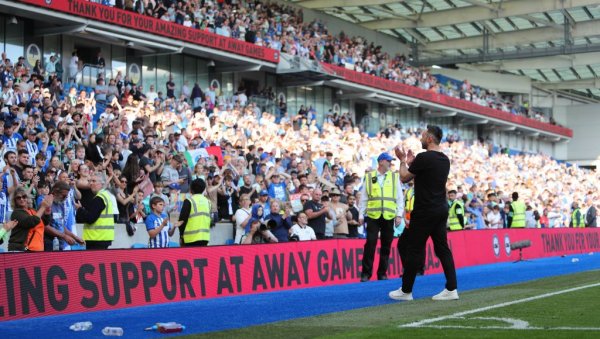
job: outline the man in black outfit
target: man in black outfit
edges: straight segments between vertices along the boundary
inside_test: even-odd
[[[318,188],[314,188],[312,195],[312,200],[306,202],[303,206],[303,210],[306,214],[308,218],[308,224],[315,232],[316,237],[320,240],[325,239],[325,232],[326,224],[328,217],[329,207],[325,206],[321,203],[322,191]]]
[[[422,146],[427,152],[420,153],[415,157],[411,150],[407,152],[403,149],[397,147],[394,151],[401,162],[399,171],[402,182],[407,182],[414,178],[415,199],[410,224],[403,232],[398,242],[398,248],[404,269],[401,288],[390,292],[389,297],[395,300],[413,300],[412,291],[417,272],[422,265],[427,239],[431,236],[434,246],[435,253],[442,265],[446,279],[446,285],[444,290],[431,299],[436,300],[458,300],[456,272],[453,257],[447,242],[447,234],[448,206],[446,198],[446,184],[450,168],[450,162],[447,156],[440,151],[439,145],[443,135],[442,130],[437,126],[429,125],[422,134],[421,139]]]
[[[592,197],[588,196],[585,200],[587,207],[588,205],[588,211],[587,209],[585,223],[586,227],[597,227],[597,212],[595,207],[593,203],[594,201]]]

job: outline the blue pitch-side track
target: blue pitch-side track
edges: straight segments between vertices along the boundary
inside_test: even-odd
[[[384,281],[372,281],[368,283],[360,283],[241,296],[182,302],[107,311],[103,311],[0,322],[0,337],[5,338],[105,338],[100,331],[106,326],[116,326],[124,328],[124,337],[139,338],[165,337],[167,335],[145,331],[143,329],[159,321],[176,321],[187,326],[184,334],[202,333],[239,328],[279,321],[394,303],[387,295],[390,290],[397,289],[401,283],[399,279]],[[528,281],[541,278],[600,269],[600,252],[592,255],[579,255],[539,259],[517,263],[503,263],[458,269],[459,292]],[[444,274],[436,274],[417,278],[414,291],[414,298],[427,298],[439,292],[444,286]],[[84,332],[72,332],[67,328],[74,322],[92,320],[93,330]],[[574,258],[580,259],[573,263]]]

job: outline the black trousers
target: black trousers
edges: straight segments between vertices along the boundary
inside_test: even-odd
[[[391,245],[394,237],[394,219],[390,220],[387,220],[382,217],[377,219],[366,218],[367,228],[367,235],[362,262],[362,276],[366,276],[371,277],[373,269],[373,263],[379,232],[381,235],[381,243],[379,265],[377,271],[377,276],[385,275],[387,271]]]
[[[109,249],[107,248],[111,245],[112,241],[91,241],[87,240],[86,243],[86,250],[102,250]]]
[[[184,246],[185,247],[203,247],[208,246],[208,242],[210,241],[200,240],[198,241],[189,243],[185,243]]]
[[[398,248],[404,270],[402,278],[402,292],[411,294],[418,271],[422,268],[425,256],[426,242],[430,236],[432,239],[435,253],[441,262],[446,279],[446,290],[453,290],[457,288],[457,281],[455,267],[453,257],[450,249],[448,245],[446,225],[448,217],[448,212],[430,213],[423,217],[419,217],[413,216],[409,227],[404,230],[398,242]]]

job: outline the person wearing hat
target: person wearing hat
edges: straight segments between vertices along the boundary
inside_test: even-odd
[[[450,207],[449,211],[448,226],[449,230],[452,231],[462,230],[464,227],[464,204],[461,199],[457,199],[457,190],[449,190],[448,193],[448,203]]]
[[[393,157],[387,153],[381,153],[377,159],[378,165],[377,169],[366,174],[363,186],[360,195],[359,210],[360,216],[358,221],[362,224],[366,219],[366,239],[362,264],[361,282],[366,282],[370,280],[372,274],[374,257],[377,243],[378,235],[381,234],[381,244],[379,264],[377,271],[377,280],[387,280],[387,273],[389,257],[394,234],[394,225],[399,224],[403,217],[403,193],[398,174],[390,170]]]
[[[192,181],[190,187],[192,195],[190,198],[184,200],[180,213],[178,226],[180,227],[181,244],[186,247],[199,246],[207,246],[210,240],[210,234],[211,218],[210,214],[211,208],[211,203],[203,194],[206,187],[206,182],[199,178]]]
[[[263,207],[263,211],[264,211],[263,215],[269,215],[271,212],[270,204],[269,199],[269,194],[267,190],[264,189],[259,192],[259,199],[258,203],[262,205]]]
[[[448,205],[446,190],[446,184],[450,168],[450,161],[440,148],[443,132],[438,126],[428,125],[421,135],[421,145],[426,151],[415,156],[411,150],[407,151],[397,146],[395,150],[396,155],[401,162],[399,172],[402,181],[407,182],[414,179],[415,200],[409,227],[404,230],[398,241],[398,248],[404,270],[402,277],[402,285],[399,289],[389,292],[389,297],[394,300],[405,301],[413,300],[412,292],[414,283],[418,272],[422,267],[427,241],[431,237],[433,242],[435,254],[441,262],[446,279],[445,289],[437,295],[433,296],[432,300],[455,300],[459,299],[454,261],[447,239]]]
[[[330,191],[329,195],[331,199],[330,206],[334,213],[336,217],[336,222],[334,228],[334,238],[347,238],[349,233],[348,224],[348,220],[352,219],[351,213],[349,213],[349,209],[348,205],[340,202],[341,192],[336,186]]]

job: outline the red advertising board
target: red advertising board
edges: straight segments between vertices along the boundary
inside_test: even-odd
[[[385,79],[371,75],[350,70],[330,64],[322,63],[323,67],[333,73],[351,82],[400,94],[458,109],[501,120],[512,122],[516,124],[558,134],[569,137],[573,136],[572,130],[564,127],[549,124],[525,117],[515,115],[488,107],[483,106],[464,100],[451,97],[412,86]]]
[[[269,245],[221,246],[197,248],[154,249],[28,253],[5,253],[0,255],[0,321],[32,317],[112,309],[188,300],[192,300],[357,282],[360,276],[364,240],[352,240],[346,239]],[[450,233],[448,237],[457,267],[517,260],[519,254],[510,250],[510,242],[531,239],[531,247],[522,250],[526,259],[600,251],[600,228],[581,229],[541,229],[462,231]],[[432,244],[428,242],[426,252],[426,274],[442,272],[441,265],[434,253]],[[388,272],[390,277],[399,277],[402,271],[400,260],[394,242]]]
[[[279,51],[238,40],[201,30],[190,28],[174,23],[165,21],[133,12],[107,6],[84,0],[17,0],[22,2],[77,16],[84,17],[137,30],[213,48],[249,57],[274,63],[279,63]]]

